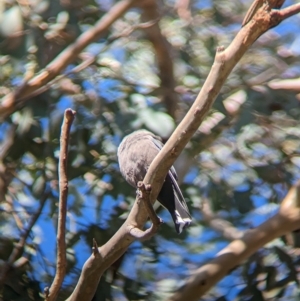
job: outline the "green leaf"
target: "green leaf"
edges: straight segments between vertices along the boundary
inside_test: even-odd
[[[146,127],[151,131],[157,134],[162,137],[167,137],[171,134],[175,127],[174,120],[167,114],[162,112],[156,111],[150,108],[145,108],[139,111],[139,116],[140,118],[143,122]]]

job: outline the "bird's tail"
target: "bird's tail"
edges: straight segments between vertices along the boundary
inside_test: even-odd
[[[174,222],[175,226],[176,232],[180,234],[184,228],[190,224],[192,220],[187,206],[185,200],[179,187],[177,181],[171,171],[169,171],[161,190],[159,194],[157,199],[170,213]]]
[[[175,202],[175,210],[172,212],[170,212],[175,225],[176,232],[180,234],[184,228],[190,225],[191,221],[192,221],[191,216],[186,206],[184,198],[182,202],[183,195],[178,195],[175,189],[174,188]]]
[[[171,172],[169,172],[171,179],[174,193],[175,209],[173,212],[170,212],[175,225],[176,232],[180,234],[185,227],[189,226],[192,221],[191,216],[190,214],[184,198],[177,182]]]

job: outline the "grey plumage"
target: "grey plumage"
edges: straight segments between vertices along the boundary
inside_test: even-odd
[[[134,132],[123,139],[118,149],[118,158],[121,172],[127,182],[134,187],[137,187],[137,183],[143,180],[152,161],[162,148],[163,144],[158,136],[156,136],[150,132],[145,130],[140,130]],[[191,217],[184,198],[177,182],[177,175],[174,167],[172,166],[167,175],[157,199],[170,213],[174,222],[177,233],[181,233],[183,229],[191,223]]]

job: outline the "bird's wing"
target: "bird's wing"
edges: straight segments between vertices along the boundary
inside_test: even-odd
[[[161,150],[164,145],[160,140],[153,137],[151,137],[152,141],[159,150]],[[169,173],[171,173],[173,178],[175,178],[175,180],[178,180],[178,176],[174,167],[175,166],[171,166]]]
[[[179,186],[176,179],[175,179],[170,171],[169,170],[169,174],[171,178],[173,185],[182,206],[189,215],[189,211],[183,195],[180,188],[179,187]]]

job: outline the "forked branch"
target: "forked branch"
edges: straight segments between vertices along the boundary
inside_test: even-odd
[[[165,177],[168,171],[185,146],[199,127],[201,123],[207,114],[231,71],[251,45],[266,31],[280,22],[281,20],[273,15],[273,9],[279,4],[274,0],[264,1],[264,9],[260,9],[254,15],[252,21],[247,23],[237,34],[234,40],[227,48],[223,47],[218,48],[213,66],[202,88],[193,105],[185,117],[176,129],[171,137],[154,160],[151,165],[144,180],[145,185],[151,184],[152,189],[150,195],[150,200],[153,204],[160,190]],[[97,258],[92,254],[85,264],[77,286],[68,300],[90,300],[93,296],[100,278],[104,271],[125,252],[134,239],[128,232],[128,228],[133,226],[138,229],[142,230],[148,218],[148,213],[144,204],[136,201],[126,221],[118,231],[106,244],[99,248],[99,252],[100,256]],[[259,235],[260,245],[266,242],[267,238]],[[228,254],[221,254],[220,258],[228,260]],[[251,235],[258,232],[252,232],[246,236],[247,241]],[[215,277],[211,281],[216,282],[221,278]],[[217,267],[213,264],[209,268],[213,270]],[[291,231],[287,228],[283,228],[284,231]],[[272,219],[271,223],[276,222],[276,219]],[[197,284],[206,285],[205,283],[199,283]],[[206,274],[206,279],[210,275]],[[272,224],[273,228],[277,226]]]

